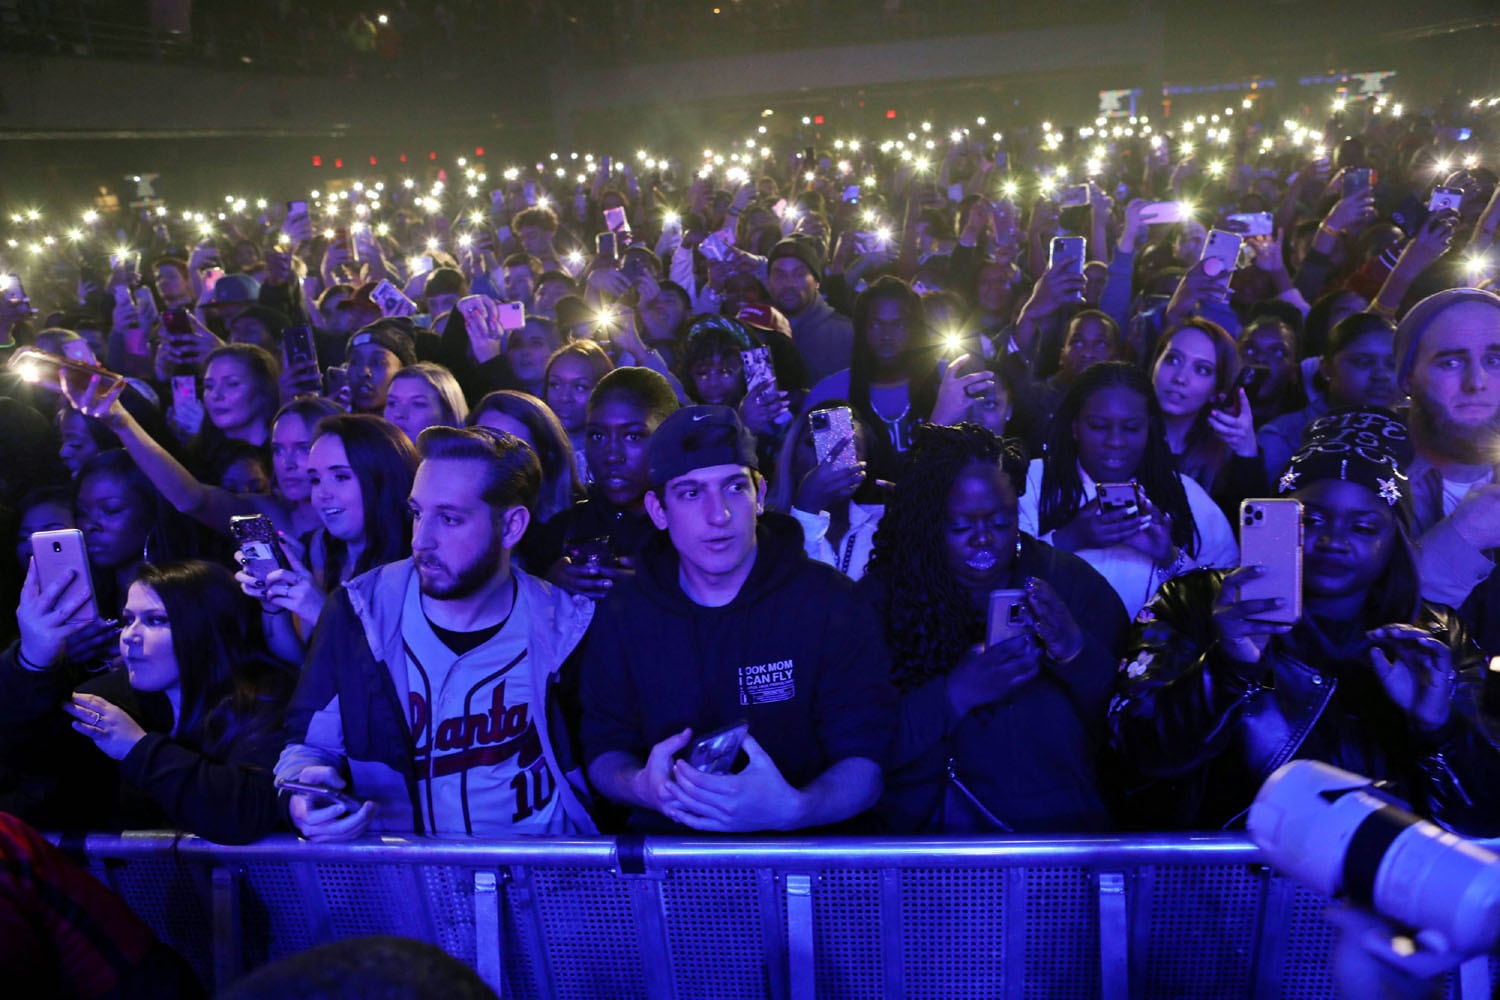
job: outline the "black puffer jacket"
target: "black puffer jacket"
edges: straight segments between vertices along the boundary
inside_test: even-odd
[[[1287,634],[1272,637],[1259,664],[1248,666],[1229,659],[1217,646],[1211,610],[1222,586],[1223,574],[1205,569],[1170,580],[1136,620],[1109,714],[1112,745],[1132,792],[1131,814],[1152,817],[1145,825],[1202,829],[1238,826],[1264,779],[1288,759],[1316,759],[1387,783],[1420,814],[1464,835],[1490,837],[1500,835],[1500,752],[1486,735],[1479,705],[1484,659],[1451,609],[1423,601],[1413,623],[1448,644],[1457,676],[1449,721],[1434,735],[1418,732],[1385,693],[1369,664],[1366,631],[1387,622],[1326,623],[1303,619]]]

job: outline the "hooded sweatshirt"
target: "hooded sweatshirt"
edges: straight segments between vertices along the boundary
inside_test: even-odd
[[[736,597],[724,607],[702,607],[686,595],[679,581],[679,557],[665,532],[645,545],[635,578],[620,584],[599,607],[581,652],[580,682],[584,713],[582,738],[586,765],[608,752],[625,751],[644,761],[655,744],[691,726],[695,737],[744,721],[792,787],[803,788],[837,762],[857,756],[884,765],[896,727],[896,702],[880,623],[869,606],[855,597],[852,582],[833,568],[806,558],[800,528],[790,518],[768,513],[759,523],[754,567]],[[641,831],[680,831],[685,829],[655,812],[633,810],[629,825]]]

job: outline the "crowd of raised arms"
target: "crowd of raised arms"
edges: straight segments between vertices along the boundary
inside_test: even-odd
[[[1374,97],[1341,99],[1325,125],[1217,114],[1168,124],[1130,117],[1003,140],[979,122],[880,141],[759,137],[685,163],[633,151],[508,168],[463,162],[202,212],[98,204],[70,229],[39,209],[13,215],[3,267],[0,505],[17,545],[0,572],[8,637],[0,662],[0,809],[44,829],[176,828],[228,843],[288,830],[331,841],[378,830],[480,838],[631,831],[953,833],[1235,828],[1269,772],[1295,756],[1383,779],[1419,813],[1465,835],[1500,836],[1500,605],[1500,303],[1495,100],[1419,110]]]

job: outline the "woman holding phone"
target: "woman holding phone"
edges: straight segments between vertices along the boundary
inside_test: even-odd
[[[1244,497],[1264,495],[1268,487],[1258,449],[1252,404],[1245,389],[1236,384],[1241,368],[1237,344],[1224,329],[1206,320],[1193,319],[1161,335],[1151,369],[1152,387],[1161,413],[1165,437],[1178,472],[1198,482],[1231,517]]]
[[[1239,569],[1195,572],[1168,582],[1137,620],[1110,718],[1113,747],[1134,777],[1140,811],[1155,830],[1165,822],[1196,829],[1239,826],[1262,781],[1281,763],[1294,757],[1316,759],[1393,785],[1394,794],[1423,816],[1469,837],[1500,835],[1500,751],[1480,730],[1478,703],[1485,664],[1453,609],[1423,601],[1409,536],[1411,487],[1401,470],[1410,452],[1404,427],[1389,410],[1357,409],[1333,412],[1315,422],[1278,485],[1280,495],[1301,501],[1303,530],[1300,596],[1250,597],[1240,591],[1267,572],[1262,559],[1295,559],[1295,553],[1256,552]]]
[[[1175,471],[1155,395],[1146,376],[1127,362],[1105,362],[1089,366],[1068,389],[1053,420],[1047,461],[1032,460],[1020,504],[1021,530],[1080,556],[1109,581],[1131,615],[1149,600],[1164,580],[1199,565],[1232,566],[1238,555],[1233,533],[1223,514],[1195,481]]]
[[[864,575],[884,508],[873,482],[867,475],[867,461],[871,448],[870,430],[849,411],[853,434],[833,442],[821,457],[813,427],[818,412],[827,418],[831,410],[848,409],[842,401],[829,400],[800,415],[791,424],[780,450],[767,503],[768,509],[792,515],[802,529],[808,557],[832,566],[856,581]]]
[[[243,843],[263,836],[279,825],[280,811],[271,771],[283,744],[282,713],[295,679],[266,656],[253,604],[242,596],[226,569],[205,561],[141,565],[129,586],[118,644],[121,662],[110,672],[90,677],[62,661],[77,597],[62,578],[42,587],[34,569],[28,576],[17,614],[22,636],[15,655],[0,658],[0,670],[15,701],[7,710],[8,725],[55,712],[60,702],[78,737],[66,738],[55,747],[67,763],[66,782],[55,790],[69,800],[64,812],[85,828],[176,828],[224,843]],[[60,762],[46,754],[49,773]]]
[[[1111,824],[1097,786],[1094,761],[1105,736],[1105,712],[1128,619],[1108,584],[1083,561],[1021,530],[1017,496],[1025,465],[1021,448],[974,424],[919,428],[908,474],[898,483],[877,532],[872,560],[858,588],[882,615],[893,660],[893,679],[901,695],[901,722],[878,813],[893,830],[935,832],[1063,832],[1107,829]],[[1079,618],[1069,608],[1089,609]]]

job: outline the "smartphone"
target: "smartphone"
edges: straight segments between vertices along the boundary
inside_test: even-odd
[[[607,535],[594,537],[569,540],[565,547],[565,553],[572,564],[588,566],[594,569],[613,567],[619,564],[613,549],[611,537]]]
[[[613,261],[618,260],[619,248],[618,234],[614,232],[596,234],[596,256],[602,260]]]
[[[23,347],[14,352],[6,365],[7,369],[14,371],[26,382],[59,387],[61,380],[66,380],[68,390],[76,397],[85,393],[94,377],[101,380],[100,394],[110,389],[114,382],[122,381],[124,377],[98,365],[50,354],[31,347]]]
[[[1188,208],[1182,201],[1160,201],[1146,204],[1140,209],[1139,218],[1142,223],[1147,225],[1168,224],[1180,223],[1186,221],[1191,217]]]
[[[1342,180],[1342,192],[1344,197],[1359,193],[1372,187],[1376,177],[1376,172],[1371,168],[1349,168],[1344,172]]]
[[[1440,186],[1435,188],[1427,206],[1428,213],[1444,210],[1460,211],[1464,195],[1464,190]]]
[[[387,279],[383,279],[371,292],[369,297],[380,309],[383,315],[388,317],[413,315],[417,312],[415,304]]]
[[[1240,505],[1240,535],[1241,565],[1258,564],[1265,568],[1262,576],[1239,585],[1239,599],[1243,601],[1282,597],[1284,605],[1259,614],[1254,620],[1291,625],[1301,618],[1301,594],[1303,549],[1302,506],[1300,500],[1289,499],[1246,499]]]
[[[1203,244],[1200,260],[1216,260],[1220,262],[1219,270],[1207,269],[1210,275],[1222,274],[1236,269],[1244,238],[1236,233],[1213,228],[1209,233]]]
[[[115,301],[117,307],[132,306],[134,302],[132,291],[126,284],[115,284],[113,287],[113,293]]]
[[[1258,365],[1245,365],[1240,370],[1228,392],[1215,393],[1211,402],[1212,408],[1234,417],[1240,416],[1240,389],[1244,389],[1247,397],[1253,400],[1261,388],[1270,377],[1270,367]]]
[[[109,255],[110,266],[112,270],[123,272],[138,272],[139,268],[140,254],[136,252],[114,252]]]
[[[499,317],[501,329],[508,331],[518,330],[524,327],[526,320],[524,303],[518,301],[514,302],[498,302]]]
[[[429,255],[419,255],[413,259],[412,272],[413,276],[428,273],[435,269],[433,258]]]
[[[1132,481],[1123,483],[1100,483],[1096,489],[1101,508],[1104,512],[1122,511],[1132,516],[1140,511],[1138,484]]]
[[[286,203],[286,225],[288,229],[295,227],[303,228],[307,227],[309,220],[308,206],[306,200],[294,200]]]
[[[757,347],[740,351],[745,386],[748,388],[760,384],[774,393],[778,389],[769,347]]]
[[[40,585],[44,588],[69,571],[74,572],[74,579],[63,592],[76,597],[80,586],[86,593],[87,601],[69,618],[69,622],[92,622],[99,618],[82,531],[77,529],[59,529],[37,532],[31,535],[32,551]]]
[[[989,599],[987,634],[987,646],[992,647],[998,644],[1034,631],[1034,620],[1025,591],[1018,589],[1003,589],[990,592]]]
[[[1082,274],[1086,253],[1086,238],[1081,236],[1053,237],[1050,245],[1049,260],[1049,269],[1063,267],[1075,274]]]
[[[887,249],[889,241],[881,238],[880,233],[867,231],[860,231],[852,233],[856,254],[865,255],[882,252]]]
[[[1228,215],[1227,222],[1231,230],[1243,236],[1248,237],[1268,236],[1273,234],[1274,228],[1273,218],[1270,212],[1259,212],[1255,213],[1242,213]]]
[[[191,338],[193,332],[186,309],[173,308],[164,310],[161,315],[162,326],[165,333],[169,335],[169,339]]]
[[[222,268],[217,266],[204,268],[200,273],[204,286],[204,292],[205,296],[211,296],[219,279],[223,276],[224,272]]]
[[[293,367],[311,363],[316,364],[317,356],[311,327],[306,325],[287,327],[283,334],[283,345],[288,367]]]
[[[328,366],[324,374],[324,396],[331,399],[335,398],[348,382],[348,370],[346,365]]]
[[[231,534],[237,542],[246,559],[245,568],[255,578],[263,581],[271,571],[278,569],[288,569],[289,565],[282,550],[274,524],[265,514],[231,516],[229,525]]]
[[[1089,198],[1089,188],[1087,184],[1070,185],[1063,190],[1058,200],[1058,208],[1066,208],[1082,206],[1088,204]]]
[[[625,209],[621,207],[612,207],[604,210],[603,214],[606,226],[611,232],[628,231],[629,228]]]
[[[695,740],[688,751],[687,758],[689,765],[701,772],[713,774],[730,774],[748,731],[748,723],[740,722],[708,734]]]
[[[854,441],[853,412],[850,407],[833,407],[814,411],[807,415],[816,455],[819,463],[829,462],[840,442],[849,442],[832,460],[835,467],[847,469],[857,466],[859,460]]]
[[[171,386],[174,405],[197,402],[197,383],[196,376],[190,375],[175,375],[171,377]]]
[[[843,202],[849,204],[859,204],[861,193],[860,185],[847,185],[844,189],[841,197]]]
[[[347,812],[354,812],[361,808],[363,803],[342,790],[298,781],[284,780],[276,783],[277,790],[307,795],[313,798],[315,807],[323,807],[335,803],[340,804]]]

